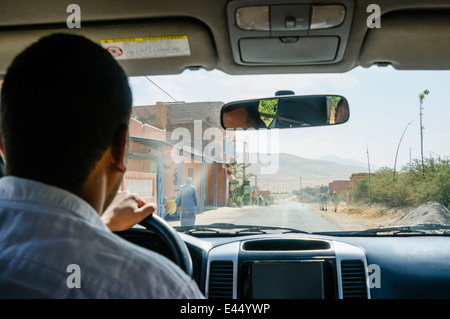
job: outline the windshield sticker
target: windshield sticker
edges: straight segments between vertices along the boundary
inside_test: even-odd
[[[191,54],[187,35],[182,35],[180,36],[146,37],[136,38],[125,38],[102,40],[99,42],[105,49],[109,51],[114,58],[118,60],[144,59],[151,58],[171,57],[180,56],[188,56]]]

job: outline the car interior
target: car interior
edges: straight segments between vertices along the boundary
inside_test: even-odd
[[[113,44],[168,37],[179,39],[179,47],[149,53],[145,56],[122,58],[123,50],[110,51],[129,76],[176,75],[188,70],[217,70],[233,76],[256,74],[279,74],[344,73],[356,68],[380,68],[389,66],[397,70],[450,70],[450,0],[411,0],[407,1],[373,0],[148,0],[137,1],[121,0],[75,1],[81,9],[81,27],[68,28],[67,19],[71,12],[66,9],[74,1],[58,0],[15,0],[0,2],[0,82],[14,57],[29,45],[45,35],[61,32],[82,35],[108,48]],[[399,229],[382,232],[326,233],[308,233],[287,228],[277,233],[266,232],[264,228],[243,227],[239,232],[218,233],[207,229],[180,232],[157,216],[152,216],[136,227],[117,234],[131,242],[164,255],[176,263],[193,278],[207,299],[343,299],[352,298],[375,299],[430,298],[450,298],[450,238],[448,232],[423,234],[419,231]],[[371,6],[375,3],[380,11],[380,16]],[[349,105],[353,110],[365,105]],[[266,98],[275,92],[268,92]]]

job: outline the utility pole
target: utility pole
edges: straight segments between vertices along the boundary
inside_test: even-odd
[[[419,96],[420,106],[420,114],[419,112],[420,118],[420,127],[421,145],[421,154],[422,170],[422,174],[424,174],[424,168],[423,149],[423,130],[424,128],[422,123],[423,113],[423,101],[426,95],[430,94],[428,90],[424,90]]]
[[[246,164],[246,153],[245,146],[246,144],[244,140],[243,145],[243,182],[247,181],[246,180],[246,171],[245,173],[246,166],[245,168]]]
[[[300,197],[302,186],[302,178],[300,175],[299,180],[299,195]]]
[[[411,159],[411,146],[409,149],[409,171],[411,174],[411,164],[412,166]]]
[[[370,177],[371,177],[370,166],[369,153],[368,144],[366,144],[367,148],[367,152],[368,168],[368,179],[369,195],[369,204],[371,204],[371,192]]]
[[[402,135],[401,136],[397,149],[395,158],[394,167],[394,175],[393,179],[395,182],[396,176],[396,168],[397,158],[400,146],[401,143],[405,133],[409,125],[415,121],[413,120],[408,123],[405,128]]]

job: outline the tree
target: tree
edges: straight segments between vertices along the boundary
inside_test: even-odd
[[[250,179],[250,178],[255,176],[255,174],[251,173],[245,173],[245,169],[246,171],[251,165],[251,163],[239,163],[233,158],[230,163],[227,164],[227,171],[228,175],[232,177],[234,180],[238,181],[241,186],[245,181],[251,180]]]
[[[258,109],[259,112],[264,114],[276,116],[277,112],[278,99],[268,99],[266,100],[261,100]],[[268,127],[273,120],[273,118],[272,117],[261,116],[261,118],[265,123]]]
[[[234,157],[227,165],[227,174],[233,179],[237,181],[239,186],[235,189],[242,189],[241,195],[245,202],[249,201],[249,193],[245,191],[245,184],[244,186],[245,181],[250,181],[248,180],[252,177],[256,175],[252,173],[245,173],[245,170],[251,166],[251,163],[238,163]],[[231,200],[234,201],[239,200],[237,194],[233,191]]]
[[[423,147],[423,128],[424,130],[423,123],[423,101],[425,97],[425,95],[428,95],[429,94],[429,90],[424,90],[423,92],[419,94],[420,108],[420,114],[419,112],[420,118],[420,128],[421,146],[421,154],[422,170],[423,175],[424,173],[424,166]]]
[[[245,177],[245,180],[248,180],[255,175],[251,173],[246,173],[245,176],[244,176],[244,171],[251,166],[251,163],[238,163],[234,157],[227,165],[227,172],[229,176],[236,180],[241,184],[244,182],[244,177]]]

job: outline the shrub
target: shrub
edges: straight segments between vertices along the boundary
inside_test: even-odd
[[[370,178],[370,189],[368,178],[360,180],[356,183],[351,191],[350,195],[351,201],[356,201],[380,203],[395,207],[396,206],[418,206],[429,201],[435,201],[439,202],[445,206],[450,206],[450,161],[439,157],[426,159],[423,171],[420,160],[415,159],[411,166],[403,167],[401,171],[396,174],[396,179],[394,180],[393,170],[389,168],[382,168],[376,174]]]
[[[243,205],[243,197],[241,196],[236,196],[234,199],[234,201],[238,207],[242,207]]]

